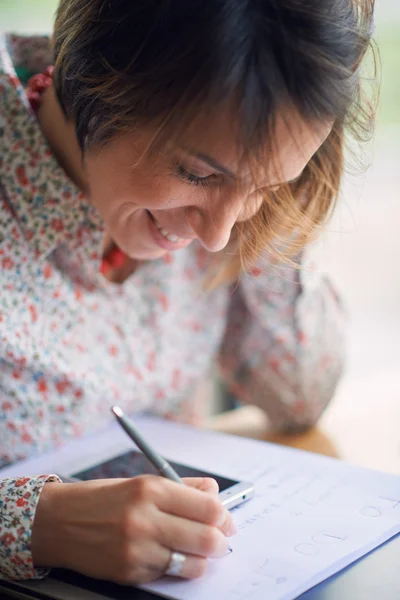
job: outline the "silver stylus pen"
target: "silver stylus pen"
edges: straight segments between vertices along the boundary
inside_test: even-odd
[[[133,422],[129,418],[125,416],[121,408],[117,406],[113,406],[111,410],[115,416],[118,422],[127,434],[143,453],[149,461],[156,469],[161,476],[181,484],[183,484],[183,481],[169,463],[152,448],[139,432]]]

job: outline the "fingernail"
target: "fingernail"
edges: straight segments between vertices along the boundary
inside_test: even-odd
[[[229,553],[229,547],[226,541],[226,538],[221,537],[221,539],[215,552],[213,553],[212,558],[221,558]]]
[[[238,531],[236,526],[233,520],[231,518],[230,526],[227,534],[229,537],[235,535],[237,532]]]
[[[219,529],[223,530],[227,528],[227,525],[231,519],[231,515],[229,513],[226,509],[224,509],[216,525]]]
[[[225,536],[229,537],[234,535],[237,533],[237,529],[233,521],[232,517],[228,511],[225,511],[219,521],[217,525],[218,528],[223,532]]]

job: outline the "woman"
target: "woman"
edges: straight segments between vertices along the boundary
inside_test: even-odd
[[[166,416],[200,423],[199,408],[189,400],[216,358],[226,383],[236,395],[261,406],[275,429],[300,429],[314,424],[332,396],[342,368],[343,315],[339,301],[327,279],[308,272],[304,249],[334,204],[341,179],[344,126],[360,131],[358,67],[369,45],[372,1],[354,6],[352,0],[273,1],[207,0],[200,2],[104,2],[100,0],[60,0],[51,53],[48,39],[5,36],[1,51],[1,243],[0,384],[2,465],[45,451],[105,424],[109,405],[117,399],[127,411],[148,410]],[[56,476],[44,475],[1,481],[1,576],[8,578],[43,577],[48,567],[63,566],[94,576],[127,583],[148,581],[165,573],[177,551],[181,577],[192,578],[204,572],[207,557],[223,555],[234,528],[230,517],[218,504],[214,482],[193,480],[186,487],[151,477],[60,485]]]

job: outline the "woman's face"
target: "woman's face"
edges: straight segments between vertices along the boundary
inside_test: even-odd
[[[307,124],[294,112],[287,112],[277,119],[274,139],[271,144],[273,154],[257,176],[257,187],[252,181],[249,171],[242,167],[239,173],[240,153],[235,141],[234,121],[227,110],[213,119],[199,120],[180,147],[152,156],[145,152],[154,134],[154,130],[142,130],[116,138],[97,151],[91,150],[85,154],[85,169],[90,199],[104,220],[108,233],[123,251],[133,259],[140,260],[158,259],[164,254],[187,246],[194,240],[198,240],[203,247],[212,252],[221,251],[228,242],[235,223],[249,219],[260,208],[261,196],[257,193],[261,188],[272,187],[296,179],[327,136],[331,127],[331,123]]]

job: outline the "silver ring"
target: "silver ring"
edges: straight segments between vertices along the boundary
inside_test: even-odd
[[[172,552],[168,566],[164,575],[177,577],[182,573],[183,567],[186,559],[186,555],[176,552]]]

